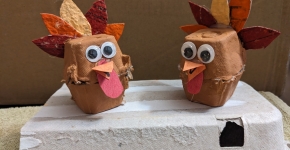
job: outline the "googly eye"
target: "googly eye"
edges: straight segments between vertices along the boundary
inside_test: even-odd
[[[86,58],[91,62],[96,62],[102,58],[101,50],[98,46],[94,45],[89,46],[86,50]]]
[[[101,49],[101,53],[102,53],[104,57],[109,58],[111,58],[115,56],[116,54],[116,49],[115,45],[111,42],[106,42],[102,44]]]
[[[212,62],[215,56],[215,53],[213,48],[211,48],[213,47],[207,44],[205,44],[201,45],[198,49],[198,53],[197,55],[199,60],[204,63],[208,63]]]
[[[182,45],[181,50],[181,54],[185,59],[189,60],[193,59],[196,55],[196,50],[197,52],[195,44],[191,42],[186,42]]]

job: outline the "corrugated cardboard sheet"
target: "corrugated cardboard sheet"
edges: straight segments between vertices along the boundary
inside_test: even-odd
[[[59,11],[62,0],[42,0],[8,1],[0,0],[1,5],[0,14],[0,52],[0,105],[15,104],[40,104],[45,102],[61,85],[63,63],[63,59],[51,57],[32,43],[31,40],[48,35],[48,32],[41,18],[40,13],[51,13],[59,16]],[[184,41],[185,33],[178,28],[183,25],[196,24],[195,20],[190,10],[187,0],[145,0],[141,1],[131,0],[106,0],[109,17],[108,23],[113,23],[124,22],[126,25],[122,36],[118,43],[124,54],[130,55],[135,69],[134,74],[134,80],[149,79],[178,79],[178,73],[177,65],[180,60],[180,49]],[[271,91],[280,97],[284,90],[287,64],[289,55],[290,39],[290,14],[290,1],[280,0],[273,1],[267,0],[253,0],[253,6],[246,26],[263,26],[278,30],[282,33],[269,47],[263,50],[251,50],[247,51],[247,61],[246,70],[243,75],[242,80],[248,83],[257,90]],[[73,0],[84,14],[86,13],[95,0]],[[193,0],[197,4],[205,5],[208,9],[211,5],[211,0]]]

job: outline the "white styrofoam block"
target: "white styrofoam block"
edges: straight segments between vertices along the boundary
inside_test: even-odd
[[[67,87],[64,85],[54,94],[49,99],[37,114],[29,121],[25,125],[21,130],[20,149],[124,149],[201,149],[212,150],[225,149],[230,150],[234,149],[241,150],[251,149],[280,150],[286,149],[286,145],[283,138],[282,117],[280,112],[257,92],[244,82],[239,82],[238,86],[234,94],[228,102],[223,107],[211,107],[191,102],[186,100],[180,80],[147,80],[143,81],[130,81],[130,87],[125,93],[125,104],[116,108],[98,114],[92,115],[84,114],[74,103],[71,99],[71,95]],[[219,142],[219,137],[227,121],[231,121],[243,126],[245,135],[244,138],[244,146],[240,147],[220,147]]]

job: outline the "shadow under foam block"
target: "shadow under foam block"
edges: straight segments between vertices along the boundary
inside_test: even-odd
[[[126,103],[118,107],[98,114],[92,115],[84,114],[75,104],[71,99],[71,95],[66,85],[61,88],[54,94],[50,98],[37,114],[21,128],[20,149],[131,149],[202,149],[227,150],[236,149],[241,150],[252,149],[279,150],[286,149],[286,145],[284,141],[281,113],[261,95],[251,87],[243,82],[239,82],[237,87],[231,99],[222,107],[212,107],[188,101],[184,95],[181,80],[149,80],[145,81],[133,81],[129,82],[130,88],[126,91],[124,99]],[[231,128],[227,125],[235,125]]]

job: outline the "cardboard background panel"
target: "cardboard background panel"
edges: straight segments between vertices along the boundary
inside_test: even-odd
[[[119,22],[125,22],[125,28],[119,42],[122,52],[131,56],[133,65],[135,69],[133,75],[135,80],[152,79],[169,79],[178,78],[178,74],[177,65],[180,59],[180,49],[184,41],[185,33],[179,29],[179,26],[185,24],[190,24],[195,23],[194,18],[190,11],[188,3],[178,3],[169,5],[167,0],[159,0],[157,1],[151,0],[140,2],[134,2],[131,0],[123,0],[121,4],[126,6],[120,8],[120,5],[114,5],[115,2],[111,1],[106,1],[107,5],[109,19],[108,23]],[[179,20],[183,16],[190,16],[186,19]]]
[[[0,105],[15,104],[42,104],[62,85],[61,81],[62,77],[63,59],[52,57],[45,53],[30,41],[49,34],[41,18],[40,13],[51,13],[59,16],[59,11],[62,0],[28,0],[15,2],[0,0],[1,5],[0,14],[0,36],[1,40],[0,44],[1,48],[0,61]],[[186,35],[179,27],[183,25],[197,24],[192,14],[187,0],[178,1],[174,0],[146,0],[142,1],[128,0],[107,0],[108,17],[108,23],[125,23],[125,28],[123,34],[118,42],[123,53],[131,56],[133,65],[135,69],[133,73],[135,80],[154,79],[179,79],[179,74],[177,67],[181,57],[180,50]],[[242,79],[257,90],[271,91],[280,96],[284,88],[287,62],[290,43],[289,32],[286,27],[290,27],[289,20],[289,2],[281,0],[273,2],[269,0],[254,0],[251,12],[246,27],[259,25],[282,31],[282,33],[270,46],[263,50],[251,50],[247,51],[247,67]],[[95,0],[73,0],[84,14],[89,10]],[[211,4],[211,0],[191,0],[210,9]]]
[[[289,40],[290,42],[289,33],[290,35],[289,28],[290,24],[289,20],[290,16],[290,1],[276,1],[275,3],[265,0],[263,1],[253,1],[252,10],[249,17],[249,20],[246,24],[246,26],[252,26],[256,25],[268,27],[274,29],[276,29],[281,32],[280,36],[265,49],[263,50],[248,50],[247,53],[248,58],[247,61],[246,71],[242,79],[253,86],[257,90],[266,91],[270,91],[279,96],[281,95],[285,87],[286,76],[287,70],[287,63],[289,60],[289,51],[290,47]],[[290,98],[284,100],[290,105]]]
[[[41,1],[33,0],[9,2],[8,1],[0,0],[1,6],[0,13],[1,17],[0,30],[0,36],[1,40],[0,45],[1,49],[0,60],[0,105],[17,104],[43,104],[57,89],[61,87],[62,83],[60,82],[62,78],[63,60],[55,57],[51,57],[36,46],[30,41],[49,34],[42,20],[40,13],[45,12],[54,14],[59,16],[59,11],[62,1],[52,0],[45,0]],[[82,3],[78,0],[78,6],[83,10],[88,10],[94,1],[92,0],[87,3]]]
[[[290,46],[290,32],[289,28],[290,24],[290,1],[284,1],[281,9],[282,13],[281,12],[282,17],[281,22],[281,32],[283,32],[282,36],[280,38],[279,43],[276,49],[277,53],[276,59],[278,64],[276,67],[279,72],[282,74],[275,79],[278,80],[276,85],[281,85],[283,86],[279,86],[274,90],[277,92],[282,93],[281,98],[290,105],[290,56],[290,52],[289,54]],[[273,84],[276,81],[272,81]]]

